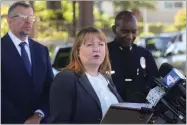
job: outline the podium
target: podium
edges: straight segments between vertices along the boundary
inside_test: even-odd
[[[107,112],[103,118],[101,122],[101,124],[144,124],[148,123],[151,118],[153,115],[153,113],[148,110],[153,108],[152,107],[150,104],[146,103],[121,103],[117,104],[111,105]]]

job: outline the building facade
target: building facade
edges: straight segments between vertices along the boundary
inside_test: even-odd
[[[157,1],[155,2],[155,6],[156,10],[147,10],[147,22],[158,22],[167,23],[171,24],[174,23],[174,18],[176,14],[180,9],[185,8],[186,8],[186,1],[182,1],[176,0],[178,1],[172,1],[166,0],[164,1]]]

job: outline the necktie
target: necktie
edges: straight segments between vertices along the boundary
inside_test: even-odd
[[[21,49],[21,56],[27,70],[31,77],[31,66],[28,55],[26,51],[24,46],[26,45],[26,42],[21,42],[19,45]]]

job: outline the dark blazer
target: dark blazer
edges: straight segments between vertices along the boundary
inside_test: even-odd
[[[150,89],[151,88],[155,86],[153,83],[152,79],[153,77],[158,75],[158,71],[157,66],[153,57],[151,53],[146,49],[133,44],[131,52],[119,45],[116,41],[111,41],[113,42],[108,43],[108,46],[111,63],[112,69],[116,73],[112,74],[112,79],[120,95],[124,101],[131,102],[146,102],[146,97]],[[145,59],[146,68],[142,68],[141,63],[141,58]],[[132,81],[125,81],[125,79],[132,79]]]
[[[14,44],[8,34],[1,38],[1,94],[1,123],[22,123],[38,109],[42,110],[46,116],[49,114],[49,94],[50,86],[54,77],[50,63],[49,56],[47,48],[29,38],[29,43],[31,55],[32,67],[32,76],[30,76],[26,69],[22,60]]]
[[[96,123],[100,123],[100,122],[102,118],[102,114],[101,105],[98,97],[96,93],[90,83],[86,75],[84,74],[78,73],[74,73],[74,72],[70,70],[66,70],[61,72],[55,77],[55,78],[50,91],[50,117],[51,123],[92,123],[92,124]],[[109,88],[117,98],[121,103],[122,101],[121,97],[118,94],[112,81],[110,80]]]

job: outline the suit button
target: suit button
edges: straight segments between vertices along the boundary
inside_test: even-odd
[[[102,119],[98,118],[98,122],[99,121]]]

